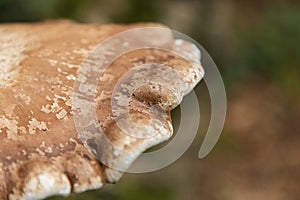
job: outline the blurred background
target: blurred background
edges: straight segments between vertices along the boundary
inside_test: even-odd
[[[278,200],[298,200],[300,196],[300,129],[299,125],[300,113],[300,52],[299,48],[300,40],[300,1],[283,0],[160,0],[27,0],[0,0],[0,19],[1,23],[16,22],[29,22],[65,18],[84,23],[114,23],[159,22],[188,35],[198,41],[210,54],[215,61],[221,72],[226,86],[228,101],[228,109],[227,118],[224,130],[218,143],[212,152],[203,160],[198,159],[198,152],[208,125],[210,114],[210,102],[204,81],[196,87],[201,107],[201,119],[199,132],[197,138],[187,152],[177,161],[170,166],[159,171],[145,174],[126,174],[116,185],[108,185],[99,190],[70,196],[68,200],[81,199],[115,199],[119,200],[152,199],[233,200],[263,199]],[[179,111],[177,108],[173,113],[175,130]],[[55,197],[50,200],[65,199]]]

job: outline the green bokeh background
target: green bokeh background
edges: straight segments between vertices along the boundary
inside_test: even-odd
[[[50,200],[61,199],[118,199],[122,200],[133,199],[165,199],[244,200],[250,199],[295,200],[300,198],[300,157],[300,129],[299,125],[300,109],[300,93],[299,89],[300,81],[300,2],[289,0],[285,1],[279,0],[202,0],[84,0],[0,0],[0,22],[4,23],[17,22],[31,22],[65,18],[84,23],[114,23],[159,22],[188,35],[198,41],[213,57],[221,72],[225,82],[228,98],[228,112],[226,124],[222,135],[216,147],[208,157],[200,160],[196,157],[208,124],[210,105],[206,87],[204,83],[199,84],[196,88],[200,103],[202,120],[198,136],[193,144],[183,157],[170,166],[160,171],[144,174],[126,174],[116,185],[108,185],[99,190],[78,194],[74,194],[67,198],[54,197]],[[178,109],[172,113],[176,123],[179,113]]]

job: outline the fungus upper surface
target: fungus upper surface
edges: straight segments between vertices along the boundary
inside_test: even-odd
[[[114,182],[118,180],[122,173],[100,163],[89,149],[84,146],[77,132],[73,116],[72,104],[73,86],[82,63],[94,47],[110,36],[131,28],[150,26],[159,26],[152,24],[141,24],[124,26],[118,25],[94,25],[78,24],[66,21],[57,21],[44,23],[28,24],[9,24],[0,26],[0,173],[0,199],[42,199],[52,195],[68,195],[72,192],[82,192],[86,190],[99,188],[106,182]],[[105,151],[109,161],[113,165],[123,165],[123,169],[129,167],[136,157],[146,149],[169,138],[173,133],[169,111],[178,105],[184,95],[188,93],[203,76],[203,70],[198,62],[200,58],[200,52],[192,44],[171,40],[172,48],[179,53],[188,53],[192,59],[187,60],[175,54],[162,50],[149,49],[133,51],[123,55],[112,63],[99,80],[95,100],[98,122],[111,142],[123,150],[134,150],[135,154],[129,158],[127,154],[118,153],[114,149],[96,144],[96,151]],[[130,117],[133,122],[142,125],[146,124],[151,117],[157,119],[156,129],[144,129],[143,134],[158,133],[157,137],[147,140],[138,139],[124,134],[114,119],[111,107],[111,100],[114,88],[125,73],[132,67],[137,65],[157,62],[167,65],[178,72],[181,82],[177,91],[172,91],[158,84],[146,85],[135,91],[129,106]],[[159,106],[154,114],[150,111],[153,105]],[[189,61],[195,61],[192,65]]]

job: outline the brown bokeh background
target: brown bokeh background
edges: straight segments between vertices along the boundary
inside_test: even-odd
[[[201,1],[191,0],[75,0],[0,0],[0,22],[23,22],[40,21],[61,18],[68,18],[79,22],[110,23],[160,22],[195,39],[208,51],[215,61],[221,72],[226,86],[228,101],[228,112],[224,130],[218,143],[212,152],[203,160],[198,159],[198,152],[209,122],[210,112],[210,102],[204,82],[200,83],[196,88],[201,108],[201,119],[199,132],[196,139],[184,156],[167,168],[155,172],[144,174],[126,174],[121,181],[113,185],[109,185],[99,190],[71,196],[66,199],[118,199],[122,200],[133,199],[158,199],[251,200],[269,199],[274,200],[296,200],[300,198],[300,127],[299,123],[300,115],[300,52],[299,48],[300,40],[300,1],[284,0],[205,0]],[[175,128],[178,120],[178,109],[173,112]]]

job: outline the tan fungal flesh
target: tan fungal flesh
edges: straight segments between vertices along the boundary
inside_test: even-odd
[[[96,25],[78,24],[65,21],[58,21],[34,24],[14,24],[0,25],[0,191],[0,199],[41,199],[54,195],[61,195],[66,196],[73,192],[82,192],[87,190],[99,188],[106,182],[114,182],[118,180],[122,173],[104,165],[98,161],[91,151],[84,146],[78,134],[74,123],[72,105],[73,86],[82,63],[94,47],[110,36],[123,31],[138,27],[160,26],[153,24],[141,24],[125,26],[117,25]],[[203,76],[203,71],[200,64],[196,62],[200,57],[199,51],[191,44],[180,41],[172,41],[173,49],[180,53],[190,53],[191,60],[186,60],[179,56],[163,50],[148,49],[133,51],[122,56],[112,63],[100,78],[95,100],[97,118],[103,131],[113,144],[122,149],[135,151],[134,156],[130,157],[115,150],[98,145],[96,151],[105,151],[107,161],[114,165],[122,165],[126,169],[144,150],[169,138],[173,133],[169,111],[179,104],[183,96],[188,93]],[[156,137],[147,140],[131,137],[124,134],[112,116],[111,101],[114,87],[130,67],[148,63],[162,63],[176,70],[181,78],[181,85],[174,91],[159,84],[145,85],[135,91],[129,106],[130,119],[134,122],[141,125],[148,123],[150,118],[155,118],[157,122],[156,128],[145,129],[141,134],[150,134],[154,132],[159,132]],[[153,116],[149,108],[154,105],[159,105],[157,112]],[[192,65],[189,61],[196,61]]]

